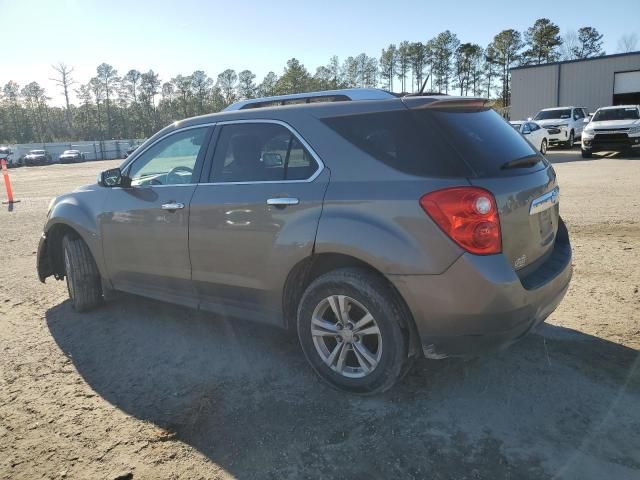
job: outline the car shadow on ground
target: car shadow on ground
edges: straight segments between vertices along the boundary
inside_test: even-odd
[[[409,375],[389,393],[372,397],[359,397],[337,392],[324,385],[311,373],[295,339],[281,331],[233,319],[220,317],[125,295],[120,300],[89,314],[75,314],[68,301],[46,311],[46,321],[54,339],[87,383],[108,402],[134,416],[175,433],[175,438],[192,445],[236,478],[550,478],[635,478],[640,468],[640,379],[638,351],[579,332],[546,325],[508,350],[471,361],[419,361]]]
[[[582,158],[580,148],[576,149],[565,149],[561,147],[556,147],[548,150],[545,156],[552,164],[596,161],[602,159],[617,159],[633,161],[634,160],[640,160],[640,155],[637,154],[633,156],[618,152],[601,152],[595,153],[589,158]]]

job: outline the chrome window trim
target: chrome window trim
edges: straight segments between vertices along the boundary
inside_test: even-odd
[[[250,120],[235,120],[221,121],[216,123],[217,126],[231,125],[236,124],[276,124],[285,127],[291,134],[295,136],[311,155],[317,163],[317,169],[309,178],[300,180],[279,180],[257,181],[229,182],[206,182],[198,183],[198,185],[208,186],[213,185],[242,185],[265,184],[278,184],[301,183],[308,183],[312,182],[321,174],[325,167],[325,164],[305,139],[290,125],[284,121],[271,119],[252,119]],[[213,170],[214,165],[211,166]]]

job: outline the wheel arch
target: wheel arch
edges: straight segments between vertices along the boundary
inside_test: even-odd
[[[47,277],[52,275],[59,280],[65,277],[65,270],[63,258],[63,238],[67,235],[82,239],[88,247],[102,277],[106,279],[106,273],[104,269],[104,265],[98,253],[98,239],[95,231],[91,230],[84,226],[61,218],[52,218],[47,224],[38,253],[38,271],[40,279],[43,283]]]
[[[365,270],[383,279],[395,296],[397,301],[407,314],[402,318],[410,319],[402,325],[409,335],[409,355],[412,356],[421,353],[419,334],[412,314],[405,300],[389,279],[378,269],[366,262],[356,257],[340,253],[324,252],[318,254],[314,254],[298,262],[290,271],[286,279],[282,296],[283,312],[285,327],[292,332],[296,330],[297,310],[301,299],[306,289],[315,279],[328,272],[343,268],[357,268]]]

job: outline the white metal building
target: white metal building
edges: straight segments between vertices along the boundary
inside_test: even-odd
[[[543,108],[559,106],[573,106],[586,107],[591,113],[600,107],[618,104],[640,104],[640,52],[623,53],[580,60],[557,62],[541,65],[522,66],[511,69],[512,94],[510,118],[514,121],[534,116],[536,112]]]

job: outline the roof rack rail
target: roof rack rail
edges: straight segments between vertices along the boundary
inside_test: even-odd
[[[343,89],[301,93],[295,94],[250,99],[234,103],[225,108],[223,111],[234,111],[246,109],[261,108],[306,103],[344,101],[377,100],[397,98],[395,94],[384,90],[373,88],[353,88],[349,89]]]

